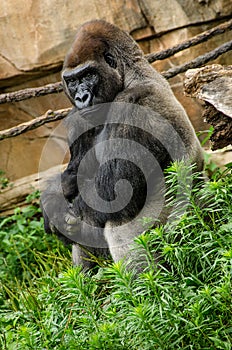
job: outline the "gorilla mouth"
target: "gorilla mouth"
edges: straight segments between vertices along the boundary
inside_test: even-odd
[[[87,90],[86,90],[76,93],[75,98],[75,104],[78,109],[82,109],[90,106],[92,102],[92,94]]]

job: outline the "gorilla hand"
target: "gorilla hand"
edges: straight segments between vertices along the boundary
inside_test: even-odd
[[[57,234],[65,243],[71,243],[76,241],[76,237],[81,229],[81,219],[75,212],[74,214],[73,205],[66,200],[63,193],[61,186],[60,179],[60,175],[49,180],[49,184],[46,190],[42,193],[41,198],[41,206],[44,219],[44,223],[45,231],[48,232]]]

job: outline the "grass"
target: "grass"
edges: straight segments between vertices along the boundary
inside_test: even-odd
[[[181,164],[175,164],[167,170],[167,181],[171,186],[169,195],[170,205],[174,206],[173,220],[164,226],[149,230],[136,238],[134,249],[147,260],[147,267],[136,279],[133,271],[127,269],[121,261],[83,274],[79,267],[71,267],[70,247],[65,247],[54,236],[46,235],[43,230],[43,224],[40,211],[36,205],[30,205],[22,211],[16,209],[15,214],[2,220],[0,227],[1,249],[0,262],[1,266],[0,331],[0,348],[10,350],[23,350],[104,349],[109,350],[120,349],[144,349],[208,349],[232,349],[232,295],[231,284],[232,262],[232,182],[231,165],[224,173],[216,172],[210,182],[205,183],[200,189],[197,184],[191,191],[189,186],[184,187],[185,181],[178,187],[178,178],[194,180]],[[184,200],[188,202],[188,207],[185,213],[180,213],[180,206],[174,204],[179,190],[179,195],[185,194]],[[158,250],[165,267],[157,269],[153,257]]]

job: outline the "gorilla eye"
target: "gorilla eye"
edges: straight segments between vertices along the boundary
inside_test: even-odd
[[[109,53],[105,53],[104,56],[104,58],[107,64],[111,67],[115,69],[117,67],[117,63],[115,57]]]
[[[85,77],[86,80],[92,80],[93,76],[91,73],[88,73]]]
[[[74,78],[70,78],[69,80],[68,78],[68,83],[72,83],[76,82],[76,79]]]

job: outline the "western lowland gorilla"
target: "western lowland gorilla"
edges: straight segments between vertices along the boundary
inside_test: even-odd
[[[71,159],[65,171],[51,180],[41,197],[41,201],[46,231],[55,233],[65,240],[73,244],[73,264],[82,264],[85,269],[92,266],[90,255],[106,257],[110,254],[114,261],[131,257],[130,247],[135,237],[142,233],[144,229],[141,219],[145,217],[153,218],[153,225],[167,222],[170,212],[164,207],[166,187],[163,171],[171,162],[181,160],[189,164],[195,164],[195,171],[201,171],[203,167],[203,158],[201,148],[192,126],[183,108],[176,99],[167,81],[148,63],[139,47],[130,35],[113,25],[102,20],[94,20],[84,24],[79,28],[74,42],[65,59],[62,74],[64,90],[74,106],[66,121]]]

